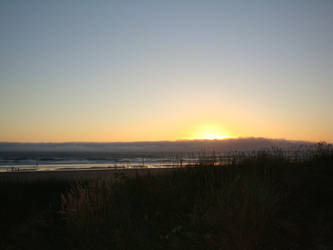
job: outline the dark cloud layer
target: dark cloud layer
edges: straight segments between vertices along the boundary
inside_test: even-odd
[[[275,148],[279,148],[283,150],[293,150],[313,146],[314,143],[302,141],[295,141],[260,138],[238,138],[240,139],[216,140],[172,141],[146,142],[98,143],[4,143],[6,142],[0,143],[0,152],[196,152],[211,151],[213,150],[217,152],[240,151],[259,150]]]

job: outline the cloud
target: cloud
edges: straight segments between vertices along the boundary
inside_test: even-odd
[[[239,151],[264,150],[264,149],[277,148],[284,150],[292,150],[314,145],[314,143],[302,141],[292,141],[280,139],[254,138],[239,138],[237,139],[215,140],[195,140],[173,141],[145,142],[133,142],[99,143],[4,143],[6,142],[0,143],[0,153],[3,152],[94,152],[127,153],[170,152],[193,152],[214,151],[218,152]]]

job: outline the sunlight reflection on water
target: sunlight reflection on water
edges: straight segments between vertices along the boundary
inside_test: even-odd
[[[50,162],[44,163],[34,162],[10,162],[2,163],[0,166],[0,172],[20,172],[43,171],[57,171],[90,170],[99,170],[122,169],[129,169],[152,168],[159,168],[187,166],[193,164],[196,159],[190,159],[179,161],[173,161],[165,159],[152,159],[150,160],[140,161],[136,160],[132,161],[118,162],[116,163],[111,161],[109,162],[104,162],[74,161]]]

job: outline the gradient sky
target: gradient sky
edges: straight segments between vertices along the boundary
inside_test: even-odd
[[[28,1],[0,0],[0,141],[44,142],[75,141],[122,141],[173,140],[205,136],[210,133],[219,136],[244,137],[248,136],[333,142],[333,1],[329,0],[231,1],[157,1],[56,1],[34,0]]]

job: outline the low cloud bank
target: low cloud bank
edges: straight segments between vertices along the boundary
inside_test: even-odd
[[[215,140],[197,140],[175,141],[142,142],[90,143],[5,143],[7,142],[0,143],[0,153],[3,152],[113,152],[117,153],[122,152],[193,152],[214,151],[218,152],[241,151],[262,150],[274,148],[278,148],[284,150],[298,150],[313,146],[315,143],[303,141],[294,141],[279,139],[253,138],[237,138],[239,139]]]

